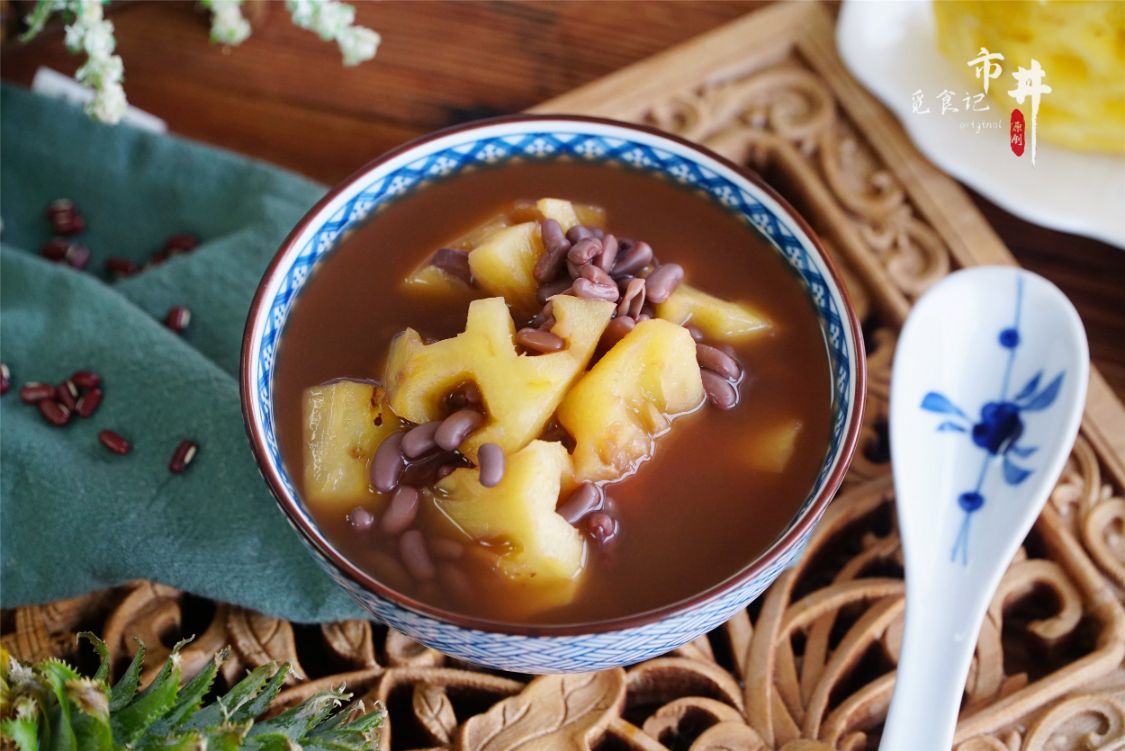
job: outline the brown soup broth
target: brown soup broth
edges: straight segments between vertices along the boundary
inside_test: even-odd
[[[624,482],[607,487],[616,504],[621,533],[605,551],[589,545],[587,569],[577,596],[568,605],[530,616],[516,615],[505,604],[513,595],[485,587],[470,597],[459,597],[432,583],[419,588],[395,570],[394,549],[386,539],[350,528],[342,511],[309,508],[316,522],[347,557],[393,588],[433,605],[480,618],[550,624],[590,622],[641,613],[692,596],[737,573],[766,548],[787,525],[813,485],[828,446],[830,426],[830,380],[827,353],[816,315],[795,274],[773,248],[745,223],[711,201],[653,175],[605,166],[567,163],[518,163],[469,173],[431,185],[392,204],[342,242],[309,281],[290,314],[277,355],[274,398],[279,441],[287,470],[298,486],[303,475],[302,395],[305,388],[338,378],[381,378],[387,347],[395,334],[410,326],[433,340],[455,335],[465,327],[466,302],[409,296],[398,284],[434,250],[514,202],[548,196],[605,207],[609,232],[650,242],[661,261],[681,263],[689,284],[722,298],[746,301],[770,317],[774,332],[735,348],[748,374],[741,387],[741,403],[728,413],[709,406],[673,423],[671,432],[658,440],[655,457]],[[782,473],[754,471],[745,460],[757,426],[773,424],[785,417],[803,422],[792,459]],[[474,581],[491,575],[467,570]]]

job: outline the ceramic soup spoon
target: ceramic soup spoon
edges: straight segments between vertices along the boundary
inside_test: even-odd
[[[1035,274],[1014,268],[988,267],[954,273],[923,295],[904,326],[894,359],[890,404],[890,434],[899,529],[903,548],[906,584],[905,626],[893,697],[880,748],[884,751],[943,751],[951,747],[962,694],[981,623],[999,581],[1053,488],[1075,439],[1084,404],[1089,370],[1086,335],[1074,307],[1056,287]]]

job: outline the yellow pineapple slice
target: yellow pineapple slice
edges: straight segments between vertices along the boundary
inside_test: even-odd
[[[747,453],[747,461],[752,468],[766,472],[779,473],[785,470],[794,453],[797,439],[803,427],[802,421],[794,418],[786,418],[770,426],[753,431]]]
[[[543,198],[538,201],[536,206],[545,219],[553,219],[557,221],[564,233],[574,226],[581,223],[573,205],[570,201],[553,198]]]
[[[518,354],[514,342],[515,327],[503,298],[477,299],[470,304],[465,332],[454,337],[426,345],[415,330],[409,328],[392,342],[385,370],[389,404],[398,416],[419,424],[443,417],[442,400],[459,384],[472,380],[480,388],[488,420],[459,448],[474,460],[480,443],[495,442],[508,454],[518,451],[539,435],[572,384],[584,370],[614,309],[613,303],[559,295],[552,299],[556,323],[552,331],[567,343],[560,352],[531,356]]]
[[[676,416],[694,410],[703,402],[704,394],[693,339],[684,327],[659,319],[652,319],[639,324],[612,348],[569,392],[558,409],[558,420],[577,441],[573,455],[576,482],[617,479],[631,473],[653,454],[656,438],[667,431]]]
[[[589,227],[605,227],[607,219],[607,215],[606,210],[602,207],[589,204],[573,204],[574,209],[579,224]]]
[[[543,243],[538,222],[526,222],[497,230],[486,237],[469,254],[469,264],[473,277],[479,286],[489,294],[501,296],[514,308],[525,313],[537,309],[536,293],[538,285],[533,275],[534,268],[543,251]]]
[[[677,324],[690,323],[702,331],[709,341],[736,343],[764,334],[770,330],[772,324],[766,317],[743,303],[725,301],[686,284],[680,284],[666,301],[655,306],[657,316]]]
[[[380,442],[399,429],[399,421],[386,406],[384,388],[370,383],[344,380],[306,389],[303,400],[305,449],[304,476],[304,499],[310,504],[328,507],[349,508],[358,504],[379,500],[382,496],[369,486],[369,463]]]
[[[507,457],[505,474],[501,482],[493,488],[485,488],[479,483],[479,470],[472,468],[457,469],[434,487],[434,502],[437,509],[465,534],[475,540],[498,548],[498,570],[510,579],[557,587],[563,600],[552,604],[562,604],[573,596],[575,584],[583,564],[583,539],[579,532],[555,511],[564,478],[570,475],[570,458],[562,444],[535,440],[519,451]]]
[[[473,295],[473,289],[461,279],[454,276],[435,266],[427,264],[414,272],[402,282],[404,290],[409,294],[430,296],[444,298],[463,298],[467,299]]]

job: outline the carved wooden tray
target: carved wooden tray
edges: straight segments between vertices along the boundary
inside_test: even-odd
[[[89,627],[102,633],[116,657],[128,652],[132,634],[154,646],[146,659],[151,671],[184,633],[200,635],[183,653],[188,675],[226,643],[233,647],[224,678],[273,658],[295,664],[283,703],[341,681],[388,704],[392,716],[384,748],[539,749],[727,749],[804,751],[874,748],[891,693],[902,622],[901,568],[887,461],[886,419],[890,367],[896,334],[915,297],[934,281],[958,266],[1015,262],[957,185],[917,155],[893,119],[846,74],[835,53],[831,15],[816,4],[769,8],[537,108],[545,112],[579,112],[647,122],[701,142],[760,171],[804,213],[845,268],[867,337],[870,379],[864,437],[844,490],[831,507],[799,565],[783,574],[763,598],[723,627],[668,656],[630,668],[577,676],[538,678],[478,671],[365,621],[302,627],[144,582],[59,603],[3,613],[4,646],[23,659],[75,655],[75,632]],[[1035,751],[1050,749],[1125,749],[1125,411],[1095,372],[1081,435],[1051,501],[1006,574],[983,627],[966,690],[956,741],[959,751]]]

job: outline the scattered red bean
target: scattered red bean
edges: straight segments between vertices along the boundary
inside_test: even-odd
[[[76,409],[76,413],[83,418],[87,418],[93,415],[103,398],[103,390],[100,388],[94,388],[84,394],[77,400]]]
[[[483,443],[478,450],[479,479],[482,486],[488,488],[494,487],[502,481],[505,471],[505,456],[501,447],[494,443]]]
[[[76,210],[76,206],[72,200],[67,198],[59,198],[50,202],[47,207],[45,214],[48,220],[52,220],[57,215],[73,214]]]
[[[540,224],[545,251],[536,264],[533,271],[534,278],[541,283],[549,281],[557,276],[566,258],[571,245],[564,235],[557,221],[550,219],[545,219]]]
[[[183,333],[190,324],[192,316],[191,312],[186,306],[175,306],[168,310],[164,320],[165,326],[178,334]]]
[[[110,430],[103,430],[98,433],[98,439],[100,443],[115,454],[123,455],[129,453],[131,449],[129,442],[122,435]]]
[[[11,388],[11,373],[9,367],[4,363],[0,361],[0,395],[3,395],[9,392]]]
[[[653,261],[653,250],[646,242],[629,239],[620,239],[619,243],[618,258],[613,270],[615,276],[635,274],[643,269]]]
[[[565,347],[565,341],[560,337],[546,330],[531,328],[523,328],[516,333],[515,340],[517,344],[530,352],[542,354],[560,351]]]
[[[61,262],[65,260],[71,243],[67,240],[63,238],[54,238],[41,246],[40,251],[41,256],[53,262]]]
[[[645,300],[645,278],[633,277],[618,285],[622,295],[621,299],[618,304],[617,312],[618,316],[625,315],[634,316],[638,313]]]
[[[578,270],[581,277],[589,280],[597,284],[617,286],[611,276],[601,268],[593,263],[588,263],[581,266]]]
[[[701,374],[704,390],[712,404],[724,411],[732,409],[737,405],[739,399],[737,388],[731,382],[714,372],[703,368]]]
[[[56,391],[55,387],[50,384],[35,382],[28,382],[23,385],[20,390],[20,395],[21,401],[30,404],[36,403],[45,399],[54,398]]]
[[[78,212],[73,202],[68,199],[58,199],[50,203],[46,213],[54,231],[60,235],[72,235],[81,232],[85,227],[84,217]]]
[[[385,534],[393,536],[401,533],[411,526],[417,515],[419,507],[420,493],[416,488],[401,484],[394,493],[386,511],[383,515],[380,524],[380,528]]]
[[[416,426],[405,433],[402,443],[402,452],[406,458],[411,459],[417,458],[430,451],[436,446],[434,435],[442,421],[433,421]]]
[[[462,384],[453,391],[446,400],[446,406],[449,413],[455,412],[468,406],[480,404],[483,398],[482,393],[476,383],[470,381]]]
[[[576,524],[590,512],[601,507],[604,500],[604,493],[601,487],[588,482],[582,484],[574,491],[570,495],[562,505],[558,507],[557,511],[569,524]]]
[[[183,233],[170,236],[164,243],[163,250],[168,252],[171,255],[177,255],[186,253],[195,249],[199,243],[199,239],[191,234]]]
[[[412,577],[418,580],[423,581],[431,579],[435,576],[436,570],[422,534],[419,530],[408,530],[399,539],[399,549],[403,564]]]
[[[614,267],[619,250],[619,243],[616,237],[611,234],[606,234],[603,239],[603,249],[596,260],[596,264],[608,274],[612,272]]]
[[[437,557],[449,560],[455,560],[461,558],[465,550],[464,545],[454,540],[442,537],[438,537],[430,541],[430,548],[432,553]]]
[[[365,531],[369,529],[373,526],[375,519],[373,515],[368,509],[357,506],[347,516],[348,523],[354,528],[361,531]]]
[[[620,293],[616,285],[612,284],[598,284],[584,278],[580,277],[574,280],[573,289],[574,293],[577,297],[587,299],[597,299],[615,302],[619,299]]]
[[[402,444],[405,434],[402,430],[389,436],[382,442],[376,451],[371,464],[370,473],[371,484],[379,492],[389,493],[397,487],[404,467],[404,459],[402,451]]]
[[[616,536],[618,529],[617,522],[608,514],[602,511],[595,511],[588,516],[585,523],[588,535],[595,541],[600,544],[605,544],[611,540]]]
[[[89,249],[85,246],[78,244],[70,244],[66,253],[65,260],[73,269],[82,270],[88,265],[91,254]]]
[[[473,281],[467,253],[463,251],[450,248],[442,248],[434,252],[430,260],[430,264],[463,281],[467,284],[473,285]]]
[[[69,380],[75,384],[79,389],[91,389],[100,385],[100,376],[96,373],[92,371],[76,371],[71,376]]]
[[[566,232],[566,239],[572,243],[576,243],[587,238],[593,237],[591,230],[586,227],[579,225],[575,225]]]
[[[444,420],[435,433],[435,441],[440,448],[449,451],[455,450],[467,437],[474,430],[484,421],[484,416],[478,411],[471,409],[462,409],[450,415]]]
[[[592,236],[600,240],[604,238],[606,233],[602,228],[594,227],[590,227],[589,230]]]
[[[693,325],[684,323],[684,326],[692,337],[697,343],[703,341],[704,337],[705,338],[703,333],[700,329]]]
[[[608,347],[611,347],[627,335],[636,325],[634,319],[628,316],[618,316],[610,321],[603,333],[602,338],[602,343]]]
[[[468,601],[473,595],[472,585],[468,576],[456,566],[449,564],[444,564],[439,567],[437,572],[439,580],[446,591],[463,601]]]
[[[537,299],[539,303],[546,304],[552,296],[565,292],[571,285],[572,281],[568,278],[540,286],[537,292]]]
[[[77,407],[77,399],[79,392],[74,383],[68,380],[58,385],[55,392],[55,399],[73,413]]]
[[[660,266],[647,277],[646,283],[647,297],[652,303],[664,303],[684,278],[684,270],[679,264],[669,263]]]
[[[60,427],[64,426],[69,422],[71,415],[71,411],[51,398],[47,398],[37,402],[37,406],[43,418],[56,427]]]
[[[197,454],[198,450],[198,445],[192,441],[188,440],[183,440],[176,448],[171,459],[169,466],[169,471],[174,474],[182,474],[192,462]]]
[[[701,367],[715,372],[729,380],[736,380],[741,374],[741,368],[737,360],[721,350],[705,344],[696,343],[697,361]]]
[[[593,237],[588,237],[573,244],[567,254],[567,259],[577,267],[590,262],[602,252],[603,248],[603,242]]]
[[[109,257],[105,263],[105,269],[108,274],[115,279],[127,278],[134,275],[140,271],[139,265],[130,259],[119,257]]]

